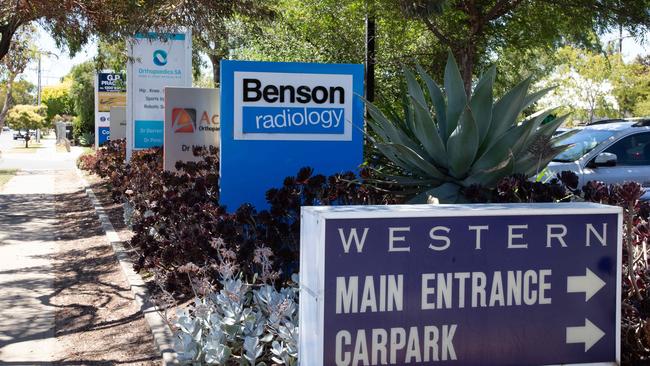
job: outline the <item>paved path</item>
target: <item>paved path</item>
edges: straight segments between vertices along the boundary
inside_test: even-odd
[[[0,299],[0,364],[48,365],[53,359],[56,348],[54,325],[56,307],[51,304],[51,297],[55,295],[53,261],[58,248],[54,230],[56,221],[54,201],[55,186],[54,179],[57,171],[74,169],[74,163],[81,149],[69,154],[56,152],[53,140],[43,140],[44,147],[34,152],[12,154],[9,149],[13,144],[3,135],[3,142],[0,146],[0,169],[22,169],[0,191],[0,288],[2,292]]]
[[[52,359],[55,347],[54,328],[54,320],[55,308],[49,304],[49,299],[53,292],[52,258],[57,248],[53,231],[55,219],[54,206],[54,173],[46,171],[21,171],[5,185],[0,195],[0,286],[2,293],[0,300],[0,364],[5,363],[25,362],[25,364],[45,364]]]

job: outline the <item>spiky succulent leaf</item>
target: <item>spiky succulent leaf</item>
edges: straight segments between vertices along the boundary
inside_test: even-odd
[[[421,87],[414,74],[408,69],[405,67],[403,71],[405,76],[407,86],[408,94],[419,103],[422,105],[427,105],[425,98],[424,93]]]
[[[424,153],[419,145],[415,142],[401,129],[396,127],[395,124],[388,120],[385,116],[377,107],[365,100],[368,112],[372,118],[368,122],[372,128],[379,136],[384,141],[388,141],[407,146],[421,155]]]
[[[438,85],[424,70],[420,65],[417,65],[417,69],[420,76],[425,83],[435,112],[435,117],[442,140],[446,142],[448,137],[447,133],[446,112],[447,107],[443,93]]]
[[[470,103],[471,108],[477,124],[479,132],[479,144],[481,144],[484,140],[490,127],[492,115],[493,99],[493,85],[496,73],[496,67],[492,66],[488,70],[480,79],[473,93]]]
[[[502,134],[506,132],[509,128],[515,124],[517,116],[521,113],[525,98],[531,79],[530,77],[520,83],[502,97],[493,107],[492,118],[489,130],[480,151],[486,150],[492,146]]]
[[[402,145],[390,143],[377,143],[376,146],[387,157],[400,167],[405,168],[409,171],[413,172],[422,177],[429,177],[441,181],[446,179],[446,175],[441,172],[433,165],[427,161],[421,156],[407,147]]]
[[[502,178],[509,175],[514,174],[515,170],[514,155],[510,152],[508,152],[506,159],[497,165],[485,170],[474,172],[465,179],[462,184],[465,188],[475,184],[481,185],[485,187],[491,187],[495,184]]]
[[[446,168],[448,164],[447,152],[444,144],[441,138],[437,127],[429,111],[422,105],[413,98],[412,103],[413,101],[415,116],[415,129],[414,133],[416,137],[420,142],[430,157],[439,165]]]
[[[556,88],[556,86],[551,86],[530,94],[526,96],[522,110],[528,107],[536,102],[540,99],[550,91]]]
[[[451,175],[458,179],[462,179],[471,167],[478,149],[478,129],[470,108],[467,105],[461,116],[458,124],[456,128],[450,136],[447,142],[447,148],[449,159],[449,164]]]
[[[467,105],[467,96],[464,88],[464,84],[457,64],[451,53],[449,54],[445,70],[444,85],[447,98],[446,129],[446,136],[450,136],[455,131],[461,116]]]

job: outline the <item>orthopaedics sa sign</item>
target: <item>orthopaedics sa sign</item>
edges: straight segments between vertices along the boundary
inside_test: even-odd
[[[197,147],[210,148],[219,148],[220,135],[219,101],[219,90],[210,88],[194,88],[166,87],[165,92],[165,117],[164,140],[164,159],[163,164],[164,170],[175,171],[175,162],[180,161],[195,161],[199,160],[193,153],[193,148]]]
[[[221,68],[222,93],[221,190],[221,203],[234,210],[244,203],[251,203],[260,208],[266,207],[265,192],[270,188],[280,186],[285,177],[296,174],[299,169],[306,166],[313,167],[316,174],[331,174],[354,170],[362,163],[363,129],[363,105],[359,96],[363,94],[363,66],[351,64],[325,64],[222,61]]]
[[[192,82],[191,69],[191,31],[181,33],[146,33],[138,34],[126,42],[131,61],[127,66],[127,79],[128,83],[127,94],[127,159],[130,158],[132,150],[136,150],[159,146],[163,144],[164,127],[165,101],[163,92],[165,87],[190,87]]]

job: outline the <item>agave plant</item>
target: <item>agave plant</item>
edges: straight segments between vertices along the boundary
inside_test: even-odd
[[[551,88],[528,94],[531,79],[527,78],[493,103],[493,86],[496,70],[493,66],[480,78],[470,97],[466,95],[463,82],[456,62],[450,53],[446,66],[444,78],[444,92],[421,67],[417,66],[420,82],[413,71],[405,69],[404,74],[408,93],[403,97],[402,104],[403,112],[388,111],[385,115],[374,104],[365,101],[370,116],[368,123],[377,136],[370,138],[377,150],[392,162],[400,173],[389,175],[378,169],[379,174],[387,181],[402,187],[413,194],[412,203],[428,202],[433,196],[441,202],[452,203],[462,201],[462,189],[475,185],[492,189],[501,177],[521,172],[529,177],[539,173],[555,155],[566,149],[570,145],[559,145],[552,135],[567,117],[551,118],[553,109],[542,111],[518,122],[518,118],[523,110],[547,93]]]

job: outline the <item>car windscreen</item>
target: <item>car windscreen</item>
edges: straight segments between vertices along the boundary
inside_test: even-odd
[[[572,147],[557,155],[553,160],[557,162],[572,162],[579,159],[594,148],[600,143],[606,140],[617,132],[616,130],[603,130],[587,129],[587,128],[578,132],[573,135],[561,140],[557,143],[558,145],[573,144]]]

